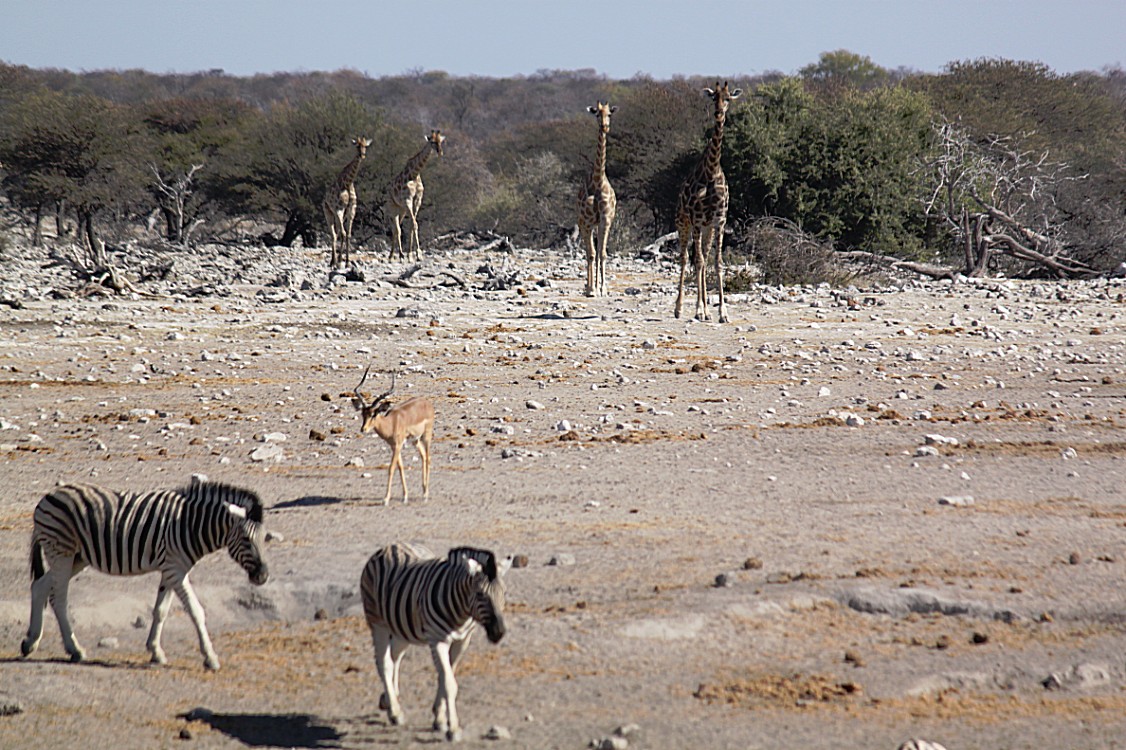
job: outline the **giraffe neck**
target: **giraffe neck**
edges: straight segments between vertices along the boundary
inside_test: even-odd
[[[591,182],[597,185],[601,185],[606,179],[605,173],[607,141],[607,131],[600,127],[598,138],[596,158],[592,169]]]
[[[433,152],[433,148],[428,142],[419,152],[410,159],[400,176],[403,183],[410,181],[418,177],[418,176]]]
[[[720,160],[723,141],[723,136],[725,117],[721,115],[717,118],[709,144],[702,163],[708,176],[713,176],[721,172]]]
[[[359,153],[342,171],[338,179],[338,185],[342,186],[347,186],[353,183],[363,157]]]

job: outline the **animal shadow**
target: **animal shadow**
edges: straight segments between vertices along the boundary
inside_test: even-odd
[[[177,717],[191,721],[202,721],[218,731],[251,747],[285,747],[319,749],[340,748],[343,735],[331,726],[323,723],[317,717],[305,714],[231,714],[215,713],[203,708],[196,708]]]
[[[291,508],[313,507],[350,502],[349,498],[315,495],[309,495],[291,500],[279,502],[270,507],[271,510],[279,510]]]

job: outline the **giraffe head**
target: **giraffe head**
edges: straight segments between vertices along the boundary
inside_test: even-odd
[[[596,106],[590,106],[588,109],[589,112],[597,117],[599,121],[600,132],[607,133],[610,131],[610,119],[612,114],[616,111],[617,107],[599,101]]]
[[[446,137],[441,134],[440,130],[434,129],[426,139],[438,156],[442,156],[443,152],[443,143]]]
[[[356,147],[359,158],[362,159],[366,157],[366,149],[372,144],[372,140],[365,138],[362,136],[358,136],[352,140],[352,144]]]
[[[704,90],[713,101],[715,106],[715,110],[714,115],[717,122],[724,119],[731,101],[738,98],[742,95],[742,90],[738,88],[733,90],[729,89],[728,82],[725,81],[722,85],[717,81],[714,89],[706,88]]]

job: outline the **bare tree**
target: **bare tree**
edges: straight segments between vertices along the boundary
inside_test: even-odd
[[[160,210],[165,216],[167,228],[167,239],[187,246],[190,234],[196,225],[190,227],[186,226],[187,219],[185,209],[187,202],[193,191],[192,183],[195,173],[203,168],[203,164],[193,164],[187,172],[169,184],[161,175],[155,163],[149,165],[156,179],[156,187],[160,194]]]
[[[1098,275],[1095,269],[1067,255],[1066,224],[1056,205],[1057,191],[1063,183],[1085,179],[1085,175],[1071,175],[1067,164],[1050,160],[1048,151],[1037,153],[1022,149],[1015,139],[994,136],[976,142],[968,132],[948,122],[935,123],[937,150],[935,156],[923,166],[932,176],[933,191],[923,200],[927,216],[938,216],[956,240],[963,256],[963,274],[979,277],[990,268],[998,255],[1012,258],[1023,273],[1035,268],[1045,269],[1057,277],[1084,277]]]

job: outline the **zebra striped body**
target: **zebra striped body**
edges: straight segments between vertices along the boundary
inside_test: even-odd
[[[437,695],[433,707],[435,729],[446,730],[447,740],[459,739],[460,730],[455,704],[457,689],[454,672],[477,624],[483,624],[490,642],[498,642],[505,634],[503,615],[505,589],[502,577],[512,562],[509,558],[498,563],[493,552],[467,547],[452,548],[445,558],[439,558],[420,545],[396,544],[379,550],[368,560],[361,577],[361,595],[366,619],[371,630],[377,667],[385,690],[379,705],[387,709],[391,723],[400,724],[403,716],[398,697],[399,666],[407,644],[429,644],[439,679]]]
[[[254,493],[224,484],[194,481],[189,488],[145,493],[122,493],[92,485],[73,484],[57,486],[40,500],[35,510],[30,554],[32,606],[28,634],[20,648],[25,657],[37,649],[42,633],[43,616],[48,600],[52,604],[70,660],[81,661],[85,654],[72,633],[67,610],[69,579],[88,566],[110,575],[129,576],[158,571],[162,574],[147,645],[155,663],[166,662],[159,638],[175,590],[194,622],[207,668],[219,669],[219,663],[206,630],[203,612],[187,576],[199,559],[225,546],[256,586],[266,582],[269,573],[261,553],[263,506]]]

